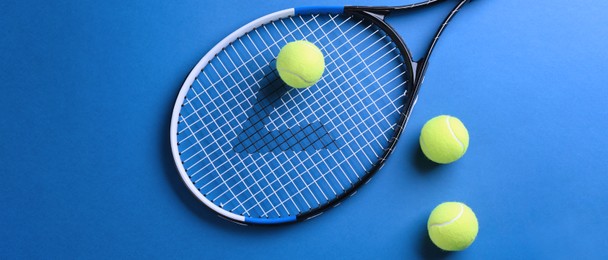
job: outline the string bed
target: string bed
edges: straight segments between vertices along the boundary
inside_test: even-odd
[[[404,109],[407,81],[406,68],[398,48],[382,30],[368,21],[353,16],[318,14],[287,17],[262,25],[236,39],[215,56],[203,69],[193,83],[182,104],[178,126],[178,148],[183,165],[192,182],[204,196],[217,205],[233,213],[253,218],[278,218],[297,215],[325,205],[357,183],[375,166],[397,134],[397,123]],[[294,40],[307,40],[317,45],[325,55],[326,69],[321,80],[314,86],[304,89],[294,89],[281,82],[275,67],[275,59],[282,46]]]

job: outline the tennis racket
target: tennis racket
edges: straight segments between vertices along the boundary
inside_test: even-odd
[[[179,172],[186,185],[197,198],[224,218],[242,224],[276,224],[300,221],[314,217],[351,195],[380,169],[392,151],[404,128],[414,104],[433,48],[449,21],[468,0],[454,0],[455,6],[439,27],[422,59],[415,61],[403,40],[386,21],[384,17],[431,7],[447,0],[432,0],[420,3],[394,7],[363,7],[359,6],[307,7],[283,10],[256,19],[227,36],[208,52],[191,71],[180,90],[173,111],[170,130],[172,152]],[[324,74],[318,83],[306,89],[294,89],[283,83],[275,68],[277,54],[284,45],[294,40],[307,40],[318,46],[324,54],[326,66]]]

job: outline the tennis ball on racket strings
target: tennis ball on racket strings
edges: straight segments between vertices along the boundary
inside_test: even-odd
[[[323,54],[319,48],[312,43],[303,40],[287,43],[280,51],[276,60],[276,67],[282,80],[288,85],[295,88],[305,88],[313,85],[319,81],[325,69],[325,63]]]
[[[429,237],[435,245],[440,248],[447,251],[460,251],[465,249],[473,243],[478,233],[478,222],[473,210],[463,203],[457,202],[446,202],[437,206],[430,214],[427,225]]]
[[[420,146],[423,152],[427,158],[437,163],[444,164],[450,163],[456,161],[464,155],[469,145],[469,138],[468,131],[460,120],[455,117],[443,115],[432,118],[423,126],[419,140]]]

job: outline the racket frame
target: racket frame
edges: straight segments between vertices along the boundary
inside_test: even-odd
[[[396,11],[405,11],[419,9],[451,0],[432,0],[408,5],[390,7],[384,6],[312,6],[286,9],[263,16],[243,26],[227,36],[217,44],[200,60],[187,77],[178,94],[173,110],[170,128],[170,135],[171,147],[175,163],[182,179],[191,192],[195,196],[207,206],[218,213],[220,217],[239,224],[283,224],[306,220],[322,214],[326,209],[336,206],[347,197],[354,195],[359,187],[369,182],[376,172],[380,170],[392,152],[400,136],[405,128],[408,119],[416,102],[418,92],[423,81],[429,58],[437,42],[445,28],[453,17],[463,5],[472,0],[458,0],[458,3],[446,17],[429,45],[425,54],[420,60],[414,61],[411,53],[404,41],[394,28],[385,21],[385,17]],[[396,124],[395,134],[389,141],[388,146],[378,160],[367,173],[357,182],[330,202],[312,210],[296,215],[278,218],[251,218],[236,214],[222,208],[213,203],[201,193],[191,180],[183,165],[178,147],[178,124],[184,100],[190,88],[199,74],[212,59],[225,48],[242,36],[258,27],[276,20],[297,15],[306,15],[309,14],[332,14],[353,15],[371,22],[383,30],[391,39],[399,49],[404,59],[407,73],[406,77],[407,87],[406,101],[404,110]]]

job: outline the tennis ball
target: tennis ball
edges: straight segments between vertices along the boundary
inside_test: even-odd
[[[431,213],[429,217],[427,226],[429,235],[433,243],[438,247],[447,251],[460,251],[465,249],[473,243],[478,233],[478,221],[473,211],[465,204],[458,202],[446,202],[437,206]]]
[[[325,68],[325,63],[323,55],[320,49],[312,43],[302,40],[288,43],[279,51],[276,62],[276,67],[282,80],[288,85],[295,88],[303,88],[311,86],[320,80]]]
[[[419,140],[421,148],[426,157],[437,163],[444,164],[450,163],[456,161],[464,155],[469,145],[469,138],[468,131],[460,120],[455,117],[445,115],[441,115],[431,119],[423,126]]]

